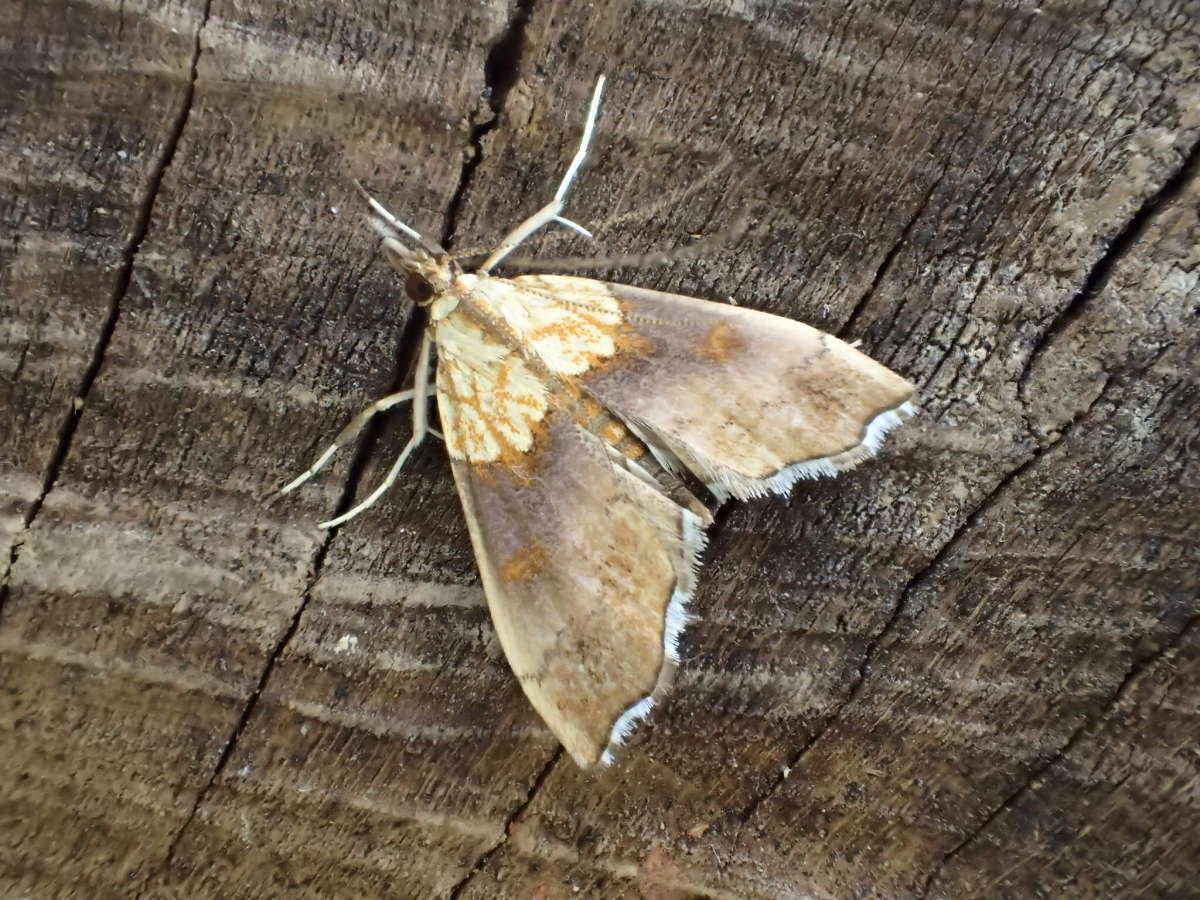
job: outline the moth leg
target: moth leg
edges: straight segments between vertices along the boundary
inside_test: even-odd
[[[587,154],[597,116],[605,79],[602,74],[597,80],[585,123],[579,147],[556,191],[553,200],[516,226],[500,243],[477,271],[481,274],[486,274],[520,244],[544,225],[556,221],[591,238],[591,233],[573,221],[564,218],[560,215],[565,205],[565,197]]]
[[[390,469],[386,477],[365,499],[350,510],[343,514],[325,522],[319,523],[319,527],[328,529],[339,525],[353,518],[373,505],[395,482],[403,465],[424,437],[425,432],[416,432],[411,438]]]
[[[361,502],[348,511],[334,518],[318,524],[322,528],[332,528],[353,518],[371,506],[394,484],[404,464],[429,431],[428,422],[428,403],[430,392],[429,374],[432,345],[430,334],[425,331],[419,351],[413,388],[411,392],[413,403],[413,431],[412,436],[391,467],[382,483],[378,486]]]
[[[273,493],[269,499],[286,494],[298,487],[318,473],[339,448],[350,442],[375,415],[403,402],[413,399],[415,390],[409,389],[382,397],[359,412],[338,434],[330,445],[323,451],[309,468],[298,477]]]

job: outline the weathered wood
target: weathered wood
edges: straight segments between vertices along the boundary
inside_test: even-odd
[[[1196,307],[1200,301],[1200,4],[869,5],[479,4],[453,12],[424,5],[60,1],[1,12],[0,255],[0,541],[0,893],[17,895],[526,897],[1183,896],[1192,893],[1200,851],[1198,475],[1190,451],[1198,426]],[[464,251],[482,249],[545,199],[570,154],[595,73],[611,76],[593,159],[572,196],[571,217],[596,229],[600,248],[554,233],[532,247],[549,256],[663,247],[715,233],[749,209],[751,227],[732,247],[647,272],[612,271],[611,278],[779,311],[848,337],[921,385],[922,415],[873,463],[834,483],[801,484],[792,500],[731,505],[719,517],[675,693],[614,769],[594,779],[577,771],[525,702],[493,638],[447,466],[432,443],[380,506],[330,536],[313,527],[353,487],[378,479],[406,434],[403,414],[297,496],[264,510],[260,492],[301,469],[344,419],[403,375],[413,350],[408,306],[364,230],[350,177],[361,178],[407,220]]]

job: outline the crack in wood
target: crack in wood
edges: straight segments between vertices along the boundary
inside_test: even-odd
[[[55,488],[69,453],[88,398],[98,377],[120,317],[120,309],[132,282],[136,259],[147,234],[166,173],[173,161],[193,106],[200,51],[200,36],[209,19],[212,0],[205,0],[194,38],[188,73],[179,108],[172,122],[161,151],[150,172],[145,194],[138,206],[132,229],[122,247],[121,260],[105,317],[88,362],[83,371],[67,412],[59,428],[54,448],[47,464],[39,492],[26,509],[19,532],[14,536],[0,581],[0,616],[8,600],[11,574],[19,557],[24,537],[40,513],[50,492]]]
[[[511,835],[511,830],[516,821],[536,799],[552,771],[563,755],[563,747],[559,745],[539,773],[523,801],[517,805],[505,819],[499,840],[479,856],[463,878],[451,887],[447,895],[448,900],[457,900],[473,879],[507,843]]]
[[[1040,447],[1025,461],[1003,478],[941,547],[930,562],[915,574],[903,588],[887,621],[867,645],[850,690],[817,731],[795,752],[767,790],[750,801],[737,817],[743,825],[778,791],[789,773],[840,718],[846,707],[861,695],[869,667],[879,645],[895,626],[911,594],[997,501],[1006,488],[1062,441],[1077,424],[1087,418],[1112,383],[1111,377],[1106,379],[1086,410],[1061,428],[1056,438]],[[1082,315],[1087,302],[1104,288],[1116,265],[1126,257],[1148,229],[1156,213],[1182,194],[1200,167],[1200,141],[1186,155],[1180,166],[1144,204],[1115,238],[1107,251],[1088,272],[1080,289],[1043,335],[1033,350],[1018,382],[1018,395],[1026,400],[1028,376],[1039,356],[1068,325]],[[856,305],[838,334],[849,331],[889,270],[899,250],[945,175],[943,169],[889,251],[867,290]],[[1077,736],[1077,731],[1060,752],[1030,779],[1035,778],[1064,753]],[[969,841],[970,837],[943,858],[943,863]],[[942,864],[926,881],[926,893]],[[1122,686],[1141,669],[1137,667],[1126,676]],[[1003,806],[992,813],[989,820],[999,813]]]
[[[947,864],[963,850],[978,839],[1005,812],[1013,808],[1021,798],[1033,788],[1045,774],[1072,751],[1078,742],[1107,716],[1121,701],[1139,677],[1179,644],[1200,621],[1200,615],[1193,615],[1159,647],[1141,656],[1133,654],[1124,676],[1107,699],[1099,704],[1094,715],[1086,715],[1062,745],[1050,754],[1042,764],[1038,766],[966,835],[941,858],[927,877],[918,896],[923,899],[929,895]]]
[[[300,598],[287,627],[274,644],[264,663],[255,687],[247,699],[229,736],[223,744],[217,761],[208,779],[198,792],[189,812],[169,844],[168,850],[159,868],[160,873],[174,864],[180,842],[227,766],[266,687],[277,662],[296,634],[311,599],[312,592],[323,571],[324,564],[340,526],[328,530],[314,553]],[[354,502],[357,489],[368,467],[373,450],[378,443],[384,426],[383,417],[378,417],[366,429],[354,453],[343,488],[334,512],[335,517],[347,511]],[[391,393],[396,391],[416,362],[415,348],[408,359],[401,358],[392,379]],[[419,334],[423,325],[415,314],[406,324],[401,341],[414,329]]]
[[[790,774],[810,751],[842,717],[843,712],[863,693],[869,669],[879,646],[891,632],[907,607],[911,594],[928,580],[932,574],[979,522],[1002,498],[1012,484],[1044,458],[1052,449],[1067,438],[1078,424],[1088,418],[1106,391],[1101,391],[1078,417],[1063,426],[1054,442],[1036,449],[1028,459],[1006,474],[972,511],[941,546],[929,562],[912,575],[901,590],[886,622],[868,643],[856,671],[854,680],[846,696],[825,719],[823,724],[797,751],[793,752],[767,789],[750,800],[736,817],[739,824],[746,825],[760,808],[776,794]]]
[[[298,630],[301,619],[311,597],[312,590],[319,576],[336,530],[331,528],[315,553],[305,588],[288,626],[276,642],[267,658],[254,689],[246,701],[231,733],[222,746],[218,759],[205,783],[198,792],[189,812],[173,837],[159,868],[160,873],[174,865],[180,843],[226,767],[259,701],[277,661]],[[349,483],[339,506],[339,514],[352,498]]]
[[[844,339],[855,330],[861,315],[874,296],[880,284],[889,274],[900,251],[907,242],[914,226],[924,213],[935,191],[945,177],[947,169],[943,168],[937,179],[932,183],[911,217],[906,222],[892,246],[885,255],[865,291],[855,304],[846,320],[835,332],[837,337]]]
[[[884,257],[866,289],[857,301],[843,324],[836,330],[835,335],[844,339],[856,329],[859,319],[875,295],[880,285],[891,271],[900,251],[909,238],[914,227],[926,212],[935,193],[944,181],[950,170],[949,160],[955,159],[958,148],[963,141],[977,132],[974,128],[964,128],[960,132],[943,158],[947,160],[927,190],[911,217],[907,220],[900,233]],[[1015,6],[992,35],[977,64],[959,88],[958,97],[960,101],[987,59],[999,38],[1003,34],[1019,9]],[[890,318],[894,326],[900,311],[899,307]],[[985,111],[990,113],[996,101],[994,96]],[[861,226],[861,216],[855,223],[856,228]],[[1028,19],[1022,33],[1030,27]]]
[[[485,63],[485,76],[492,116],[472,129],[470,143],[456,187],[447,208],[441,244],[448,248],[453,240],[465,195],[482,158],[482,137],[497,126],[507,95],[515,82],[524,46],[524,34],[533,5],[532,0],[521,0],[506,28],[491,50]],[[265,661],[254,689],[248,697],[208,779],[198,792],[189,812],[173,837],[159,868],[160,874],[175,865],[182,840],[226,768],[262,696],[277,662],[297,632],[339,528],[330,529],[314,554],[309,576],[288,626],[273,646]],[[384,427],[383,416],[368,425],[356,451],[334,515],[339,515],[349,509]],[[415,309],[404,326],[397,348],[397,367],[389,394],[400,389],[417,363],[417,348],[425,327],[422,316]],[[562,752],[561,746],[539,774],[525,800],[507,817],[500,841],[479,857],[466,876],[453,890],[455,896],[507,839],[509,827],[532,801]],[[193,78],[188,97],[190,107],[199,50],[199,31],[196,40],[197,56],[193,61]]]
[[[512,17],[500,37],[493,46],[485,63],[485,73],[491,117],[475,126],[471,134],[471,152],[465,159],[457,188],[448,206],[442,244],[449,249],[456,235],[465,198],[483,158],[483,138],[498,126],[509,94],[518,77],[522,57],[526,48],[526,33],[534,7],[534,0],[518,0]],[[448,892],[449,900],[457,900],[477,875],[508,842],[514,824],[535,801],[551,773],[564,754],[560,744],[539,772],[525,798],[506,816],[499,840],[478,857],[466,873]]]
[[[1039,361],[1058,341],[1072,324],[1082,316],[1092,300],[1104,290],[1116,266],[1128,256],[1132,249],[1146,234],[1158,212],[1180,197],[1194,178],[1200,174],[1200,139],[1183,156],[1179,166],[1157,190],[1147,198],[1138,210],[1112,240],[1106,250],[1088,271],[1081,285],[1061,311],[1057,313],[1032,349],[1018,379],[1017,395],[1027,409],[1031,402],[1028,393],[1031,376]]]
[[[159,868],[160,872],[170,868],[175,862],[179,844],[218,780],[225,770],[266,687],[277,662],[296,634],[311,599],[312,592],[323,571],[325,560],[341,527],[335,527],[328,530],[314,554],[300,599],[287,627],[273,646],[265,661],[255,687],[247,699],[229,736],[223,744],[217,761],[207,781],[197,794],[189,813],[169,844],[168,850]],[[367,469],[374,449],[378,444],[384,425],[383,417],[378,417],[366,429],[356,449],[338,502],[333,513],[335,517],[347,511],[354,502],[357,489]],[[393,376],[391,392],[395,392],[407,378],[407,374],[416,363],[415,342],[411,342],[414,348],[407,358],[402,357]],[[418,336],[424,325],[415,314],[405,325],[401,343],[414,329]]]
[[[869,668],[878,648],[897,623],[913,591],[926,581],[940,564],[998,501],[1010,486],[1066,438],[1080,422],[1086,420],[1114,382],[1110,375],[1083,412],[1059,428],[1056,438],[1036,448],[1029,458],[1002,478],[939,549],[932,559],[909,579],[901,591],[887,621],[866,646],[850,690],[817,730],[789,759],[767,789],[746,804],[736,819],[744,826],[781,788],[788,775],[828,731],[840,720],[845,709],[862,694]],[[1073,321],[1081,316],[1088,301],[1103,289],[1117,264],[1125,259],[1148,230],[1155,215],[1183,193],[1200,168],[1200,142],[1195,143],[1177,170],[1141,207],[1085,277],[1084,284],[1039,340],[1022,372],[1018,387],[1019,395],[1024,397],[1027,378],[1039,353]],[[992,820],[1015,801],[1045,771],[1067,752],[1092,720],[1085,720],[1058,751],[984,820],[979,827],[946,854],[925,882],[923,897],[928,893],[945,863],[982,832]],[[1118,701],[1128,682],[1172,647],[1195,624],[1195,616],[1169,643],[1141,661],[1136,658],[1104,710]],[[874,287],[874,283],[843,328],[849,328]],[[904,238],[891,248],[896,252]],[[920,215],[920,207],[910,224]]]
[[[488,53],[484,64],[485,94],[491,115],[474,125],[471,130],[468,147],[457,185],[448,205],[441,242],[443,248],[450,249],[455,239],[465,198],[484,155],[483,138],[498,126],[509,94],[516,82],[526,46],[526,32],[534,5],[533,0],[518,0],[512,16]]]

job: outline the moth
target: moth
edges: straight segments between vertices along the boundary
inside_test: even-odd
[[[501,278],[490,271],[535,231],[553,222],[589,233],[562,215],[568,191],[587,154],[605,83],[601,76],[593,93],[578,149],[551,201],[514,228],[476,271],[466,272],[448,252],[367,197],[386,258],[404,277],[405,293],[428,313],[412,388],[381,398],[360,412],[306,471],[279,491],[286,494],[310,478],[377,413],[411,401],[413,434],[379,486],[353,509],[321,525],[335,527],[373,505],[395,480],[416,447],[431,432],[445,442],[497,637],[528,699],[580,767],[602,767],[664,692],[679,661],[678,648],[714,508],[726,500],[788,494],[797,480],[836,475],[875,453],[888,432],[913,412],[911,383],[840,340],[801,323],[750,309],[580,277],[543,274]],[[431,431],[428,419],[428,397],[437,398],[442,433]]]

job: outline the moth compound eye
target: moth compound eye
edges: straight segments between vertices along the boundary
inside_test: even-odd
[[[405,281],[405,292],[413,302],[422,305],[429,302],[434,294],[434,288],[426,278],[416,272],[409,272]]]

